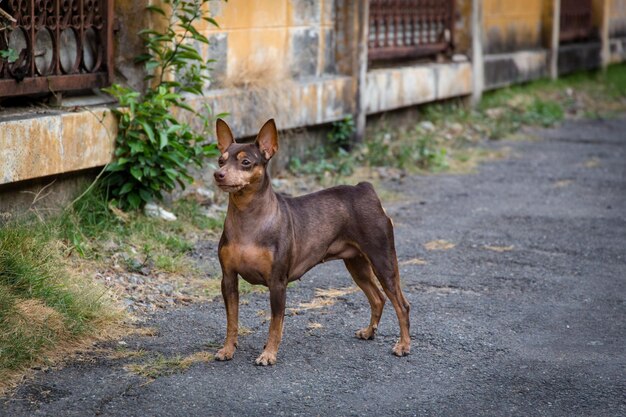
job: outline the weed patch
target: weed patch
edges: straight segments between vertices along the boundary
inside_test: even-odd
[[[55,356],[55,350],[71,350],[72,346],[80,343],[81,339],[101,333],[105,326],[113,325],[123,316],[115,308],[105,289],[73,272],[64,257],[66,249],[52,234],[53,226],[36,221],[17,224],[8,224],[0,228],[0,391],[7,388],[14,376],[29,366]]]
[[[185,357],[179,356],[168,358],[160,354],[143,363],[137,364],[130,364],[125,367],[128,371],[152,380],[162,376],[165,376],[183,372],[196,363],[205,363],[213,360],[213,355],[207,352],[198,352]]]
[[[329,135],[326,147],[315,150],[302,161],[296,158],[291,160],[290,171],[296,175],[311,175],[326,185],[348,182],[345,178],[353,175],[359,166],[377,169],[382,167],[386,170],[392,168],[408,172],[469,172],[481,161],[503,157],[480,148],[480,144],[487,140],[498,140],[513,137],[525,126],[552,127],[566,118],[605,118],[623,112],[626,108],[626,64],[609,66],[606,72],[590,72],[574,74],[555,81],[543,80],[488,92],[476,109],[471,109],[459,100],[430,104],[423,107],[414,123],[390,124],[383,120],[367,131],[364,142],[358,146],[348,146],[345,139],[354,125],[344,121],[334,125]]]

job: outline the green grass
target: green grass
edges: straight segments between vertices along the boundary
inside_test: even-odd
[[[183,357],[179,356],[171,357],[165,357],[161,353],[141,363],[136,363],[130,364],[125,367],[128,371],[152,380],[156,379],[162,376],[166,376],[183,372],[193,365],[199,363],[205,363],[213,360],[213,355],[206,352],[199,352]]]
[[[72,272],[64,257],[65,247],[53,236],[51,224],[34,221],[7,224],[0,228],[0,391],[13,373],[41,359],[46,352],[58,345],[66,346],[72,342],[91,334],[103,324],[115,321],[118,316],[103,288]]]
[[[87,194],[72,207],[66,210],[60,218],[59,237],[70,244],[71,249],[76,251],[83,257],[99,261],[106,260],[110,253],[102,248],[104,243],[110,243],[120,250],[134,254],[127,262],[128,271],[140,270],[145,260],[151,260],[155,262],[156,267],[168,272],[191,272],[191,264],[185,260],[187,255],[193,248],[194,239],[204,232],[221,229],[222,220],[207,217],[201,213],[201,206],[194,201],[180,200],[174,203],[172,210],[178,217],[177,221],[170,222],[149,218],[138,212],[125,213],[108,205],[101,191],[97,189]]]
[[[187,256],[193,247],[194,241],[202,232],[211,231],[220,226],[221,220],[206,218],[197,203],[183,200],[175,204],[173,209],[178,217],[177,221],[169,222],[148,218],[139,213],[124,213],[108,205],[101,191],[96,187],[62,212],[42,220],[38,217],[25,217],[0,226],[0,393],[22,371],[29,366],[58,356],[85,338],[98,334],[105,334],[117,324],[123,316],[105,289],[97,284],[92,277],[95,268],[108,268],[114,252],[130,253],[125,265],[128,271],[140,270],[147,262],[159,272],[180,274],[195,271]]]

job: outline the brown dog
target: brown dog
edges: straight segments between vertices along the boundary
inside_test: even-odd
[[[363,339],[374,338],[386,299],[376,284],[376,277],[395,308],[400,327],[400,339],[393,348],[393,354],[400,356],[408,355],[410,348],[409,321],[409,305],[401,290],[395,247],[392,222],[386,215],[371,184],[364,182],[354,186],[339,186],[295,198],[288,198],[274,193],[267,170],[267,164],[278,149],[278,136],[274,120],[269,120],[261,129],[254,144],[237,144],[229,127],[223,120],[218,119],[216,129],[220,153],[219,168],[213,175],[219,188],[229,193],[228,209],[219,246],[219,258],[223,275],[221,286],[227,314],[227,333],[224,345],[216,354],[217,360],[231,360],[237,344],[238,328],[238,275],[251,284],[265,285],[270,289],[271,319],[268,339],[263,352],[256,360],[257,365],[274,365],[282,335],[287,283],[298,279],[315,265],[329,260],[342,259],[354,280],[368,298],[371,308],[371,319],[368,326],[356,332],[356,336]]]

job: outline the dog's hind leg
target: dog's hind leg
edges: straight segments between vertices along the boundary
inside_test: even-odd
[[[374,273],[380,282],[385,293],[393,305],[398,318],[400,330],[400,338],[393,349],[393,353],[398,356],[404,356],[409,354],[410,350],[410,321],[409,316],[410,306],[402,291],[394,242],[393,227],[388,217],[385,222],[379,225],[380,227],[370,227],[368,230],[368,237],[364,241],[369,243],[361,246],[361,249],[368,258]]]
[[[379,262],[373,261],[373,269],[381,284],[385,293],[392,303],[397,314],[400,330],[400,338],[393,349],[393,353],[398,356],[404,356],[410,354],[410,332],[409,334],[410,323],[409,314],[410,310],[410,306],[403,293],[401,287],[399,275],[397,267],[397,261],[393,259],[394,267],[389,269],[388,262],[384,262],[384,266],[380,266]]]
[[[375,281],[375,275],[369,262],[362,254],[356,257],[344,260],[345,265],[356,283],[365,294],[370,304],[371,310],[371,318],[368,326],[355,332],[357,337],[365,340],[374,338],[383,310],[385,302],[385,298],[383,293],[378,288]]]

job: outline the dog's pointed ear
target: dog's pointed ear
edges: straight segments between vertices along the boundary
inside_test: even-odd
[[[269,119],[263,126],[260,130],[258,134],[256,139],[256,143],[265,159],[267,160],[271,159],[273,155],[277,152],[278,148],[278,134],[275,123],[274,119]]]
[[[226,151],[231,144],[235,142],[233,135],[228,125],[225,121],[220,118],[218,118],[216,122],[216,126],[217,146],[219,150],[222,154]]]

